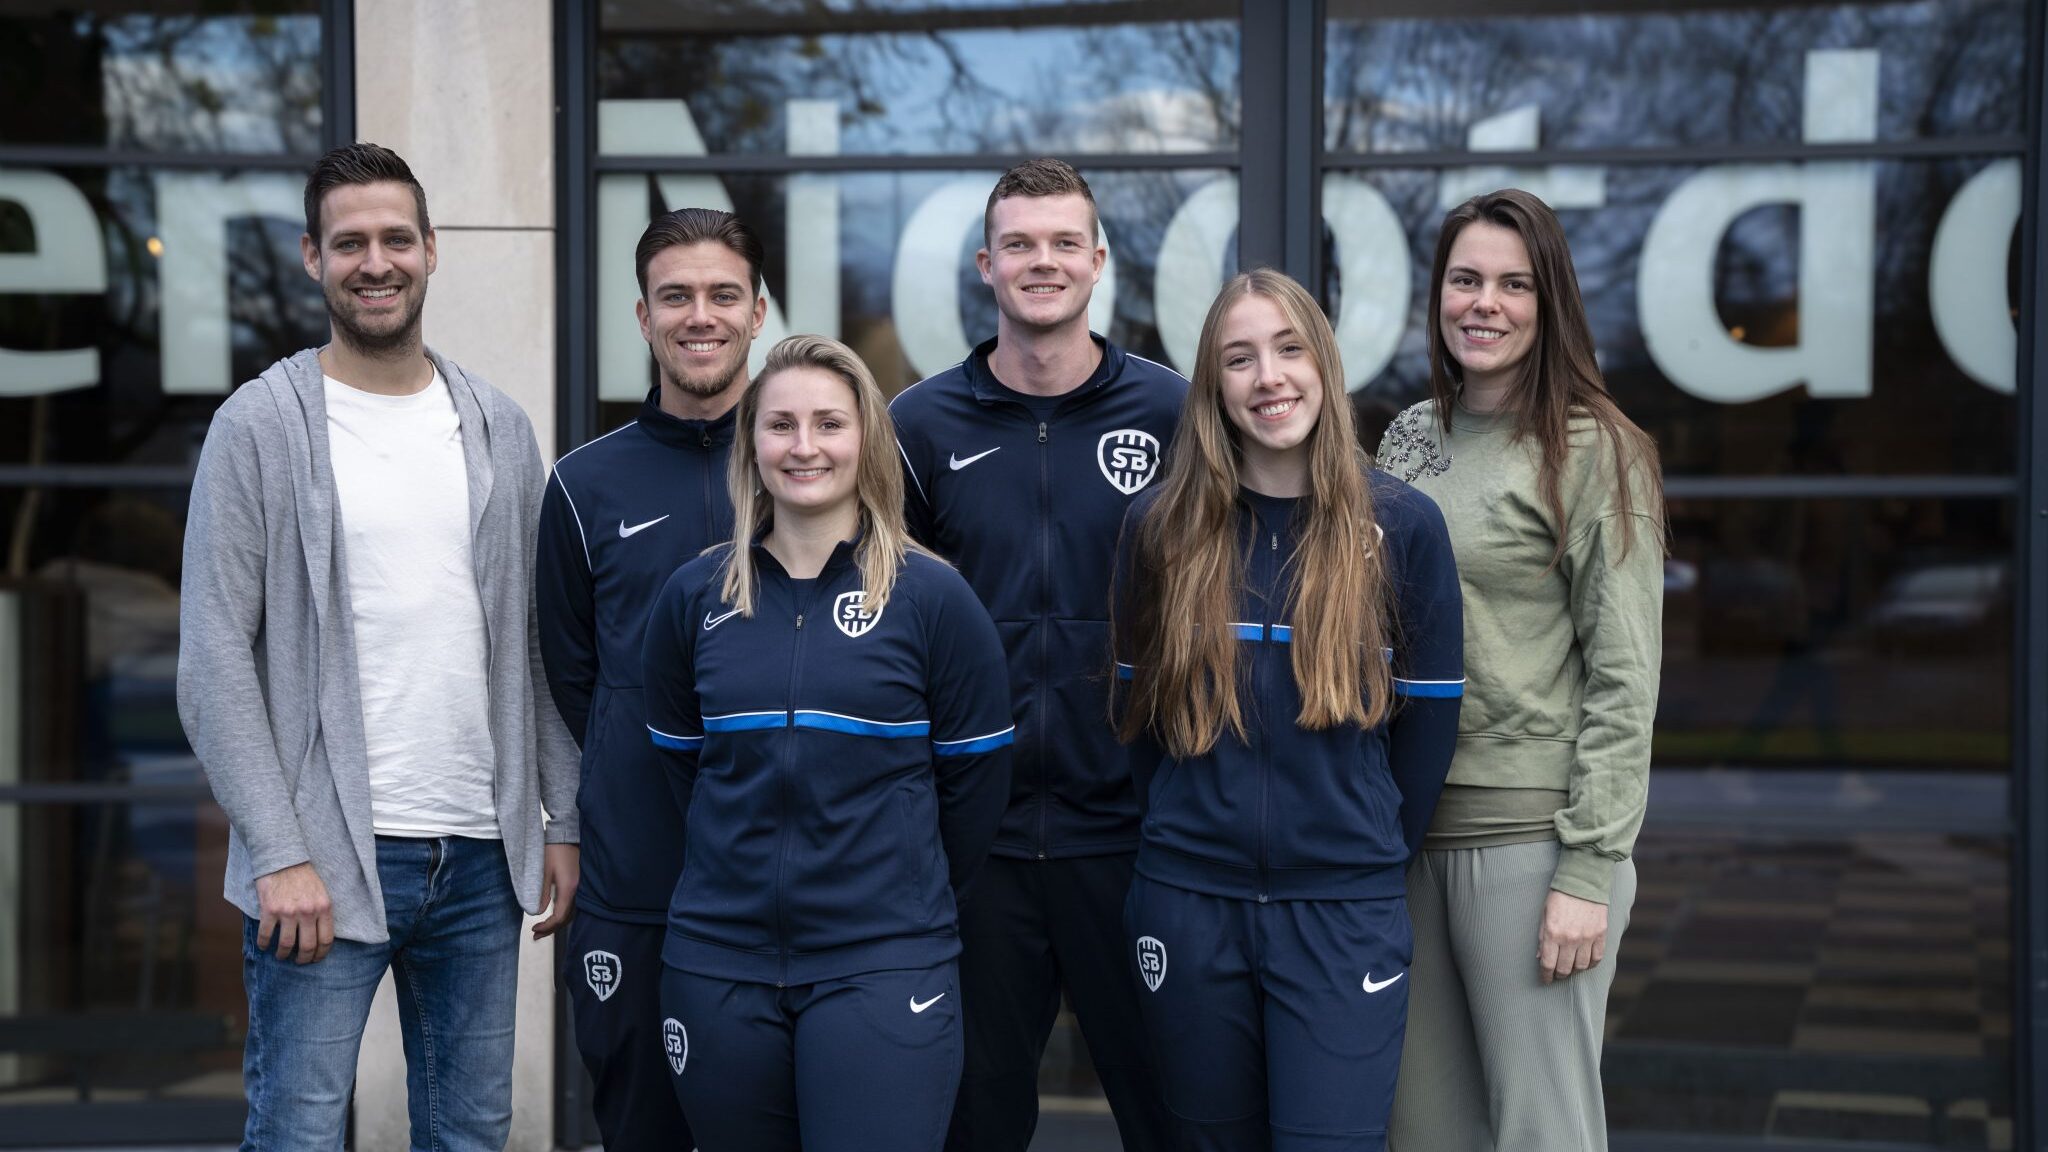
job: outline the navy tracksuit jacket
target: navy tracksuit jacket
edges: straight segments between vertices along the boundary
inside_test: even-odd
[[[578,911],[624,922],[662,925],[683,857],[681,816],[662,760],[646,739],[641,656],[645,624],[657,593],[677,568],[732,535],[732,513],[726,486],[726,468],[734,433],[732,412],[710,422],[680,420],[662,412],[652,391],[634,421],[567,454],[558,461],[543,501],[536,564],[542,653],[556,706],[583,749],[579,810],[583,817]]]
[[[1241,689],[1250,742],[1223,733],[1208,753],[1181,762],[1147,738],[1133,742],[1128,763],[1146,801],[1137,872],[1161,883],[1233,899],[1355,900],[1403,897],[1406,863],[1421,844],[1450,763],[1463,688],[1462,607],[1456,567],[1440,512],[1428,497],[1376,468],[1369,477],[1389,577],[1391,661],[1396,708],[1387,724],[1368,730],[1349,725],[1312,732],[1293,723],[1302,704],[1291,666],[1292,629],[1285,602],[1298,526],[1289,517],[1295,502],[1245,492],[1238,503],[1238,531],[1245,558],[1245,589],[1236,628],[1246,667]],[[1135,505],[1118,563],[1118,596],[1146,596],[1144,575],[1132,572],[1131,547],[1137,525],[1155,501],[1150,493]],[[1134,675],[1127,652],[1118,653],[1120,678]]]
[[[1143,837],[1126,917],[1132,974],[1146,986],[1139,999],[1167,1103],[1184,1121],[1187,1146],[1203,1148],[1381,1148],[1400,1056],[1412,943],[1405,911],[1405,865],[1421,845],[1454,750],[1463,685],[1461,592],[1447,532],[1434,502],[1405,484],[1375,470],[1369,478],[1388,578],[1394,714],[1380,726],[1307,730],[1295,723],[1302,702],[1291,664],[1292,629],[1286,601],[1298,531],[1294,501],[1242,493],[1236,516],[1245,586],[1237,619],[1246,739],[1224,732],[1203,755],[1176,760],[1147,736],[1133,742],[1130,764],[1144,796]],[[1147,496],[1133,506],[1116,569],[1120,627],[1150,591],[1131,554],[1137,526],[1154,501]],[[1119,648],[1119,678],[1145,675],[1143,661],[1124,641]]]
[[[1154,479],[1177,422],[1188,384],[1176,372],[1099,340],[1103,360],[1089,381],[1058,399],[1043,421],[995,379],[987,364],[996,341],[981,344],[964,362],[904,390],[890,405],[907,471],[906,517],[915,536],[958,566],[995,621],[1006,653],[1018,729],[1009,807],[991,852],[999,856],[1044,859],[1130,852],[1137,844],[1136,804],[1124,757],[1108,725],[1108,585],[1118,528],[1130,500]]]
[[[583,750],[578,804],[583,815],[578,913],[566,929],[561,976],[571,994],[577,1045],[595,1084],[593,1106],[607,1147],[689,1147],[689,1138],[660,1053],[659,952],[667,905],[682,862],[682,815],[657,752],[646,740],[640,648],[649,607],[671,573],[711,544],[730,538],[732,519],[725,478],[734,422],[731,413],[711,422],[680,420],[663,412],[651,390],[634,421],[561,457],[544,494],[536,558],[541,650],[555,704]]]
[[[940,560],[912,552],[879,618],[866,611],[852,544],[842,543],[814,581],[792,581],[765,548],[753,545],[759,587],[754,615],[743,618],[720,598],[724,547],[687,564],[670,579],[652,611],[644,650],[649,736],[662,750],[686,804],[685,866],[669,907],[665,965],[729,981],[785,985],[808,984],[882,969],[928,967],[958,955],[954,893],[981,863],[1001,813],[1013,730],[994,628],[963,580]]]

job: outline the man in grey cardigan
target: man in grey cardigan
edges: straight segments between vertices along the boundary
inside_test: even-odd
[[[243,1072],[249,1106],[244,1149],[339,1149],[359,1046],[375,989],[388,968],[397,980],[414,1146],[465,1152],[502,1149],[509,1131],[520,914],[552,909],[533,932],[546,937],[570,917],[578,874],[577,751],[548,694],[538,646],[532,571],[544,472],[526,415],[493,387],[423,347],[420,315],[436,252],[423,192],[404,160],[370,143],[331,151],[308,178],[303,262],[328,301],[332,342],[276,363],[221,406],[207,435],[192,493],[184,559],[178,699],[183,724],[232,827],[224,895],[244,912],[244,967],[250,1011]]]

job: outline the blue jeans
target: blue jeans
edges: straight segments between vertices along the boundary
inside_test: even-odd
[[[423,839],[377,837],[377,864],[386,910],[389,942],[374,945],[339,938],[325,960],[303,966],[257,948],[258,922],[244,919],[244,971],[250,1011],[243,1070],[249,1107],[243,1151],[341,1150],[361,1040],[377,986],[387,968],[394,972],[406,1062],[412,1148],[417,1152],[501,1152],[509,1135],[518,953],[522,917],[500,841],[450,837]]]

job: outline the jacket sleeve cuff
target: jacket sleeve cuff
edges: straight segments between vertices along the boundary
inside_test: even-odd
[[[310,862],[310,858],[302,842],[294,842],[287,844],[282,844],[259,851],[252,847],[250,851],[250,875],[252,879],[263,877],[296,865]]]
[[[547,821],[544,831],[544,844],[580,844],[580,826],[573,813],[566,818],[552,818]]]
[[[1590,848],[1566,846],[1561,850],[1550,888],[1556,891],[1603,905],[1609,903],[1612,878],[1617,861]]]

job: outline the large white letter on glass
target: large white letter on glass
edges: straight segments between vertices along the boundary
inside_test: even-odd
[[[1192,377],[1203,318],[1222,285],[1227,246],[1239,220],[1239,182],[1235,176],[1222,176],[1204,185],[1179,206],[1163,233],[1155,267],[1154,306],[1156,321],[1168,359],[1183,374]]]
[[[1944,347],[1964,372],[1993,391],[2015,392],[2017,364],[2017,332],[2006,284],[2012,235],[2019,222],[2022,177],[2019,159],[2005,159],[1992,163],[1965,183],[1946,209],[1935,236],[1930,264],[1930,301],[1935,328]]]
[[[1725,403],[1750,402],[1803,383],[1815,397],[1861,397],[1870,393],[1874,283],[1875,165],[1869,161],[1816,161],[1800,164],[1725,165],[1702,171],[1683,182],[1663,204],[1646,234],[1638,276],[1638,306],[1646,347],[1659,367],[1679,388],[1704,399]],[[1752,348],[1724,331],[1714,300],[1714,267],[1719,246],[1733,220],[1757,206],[1788,202],[1800,206],[1799,343],[1789,348]],[[1809,142],[1862,142],[1876,138],[1879,53],[1860,49],[1816,51],[1807,54],[1804,137]]]
[[[1345,370],[1347,390],[1359,391],[1377,377],[1394,356],[1407,323],[1412,288],[1408,241],[1397,215],[1381,193],[1359,178],[1333,174],[1324,177],[1322,211],[1333,235],[1342,293],[1334,329]]]
[[[1324,177],[1322,214],[1334,237],[1342,294],[1334,329],[1345,368],[1347,388],[1358,391],[1378,375],[1394,354],[1406,324],[1411,291],[1407,238],[1394,211],[1377,190],[1358,178],[1335,174]],[[1203,318],[1222,285],[1228,242],[1239,221],[1239,182],[1227,175],[1207,183],[1180,206],[1164,231],[1156,266],[1155,316],[1169,360],[1186,375],[1193,372]]]
[[[264,216],[290,221],[303,221],[303,180],[285,173],[250,173],[228,177],[209,173],[158,172],[154,180],[163,253],[159,266],[161,301],[162,388],[168,394],[221,394],[233,388],[227,224],[231,219]]]
[[[104,241],[93,207],[78,189],[52,172],[0,168],[0,202],[18,203],[28,214],[36,248],[33,252],[0,254],[0,293],[43,294],[104,292],[108,288]],[[0,396],[30,396],[92,386],[99,382],[100,360],[97,348],[27,351],[0,348]]]

